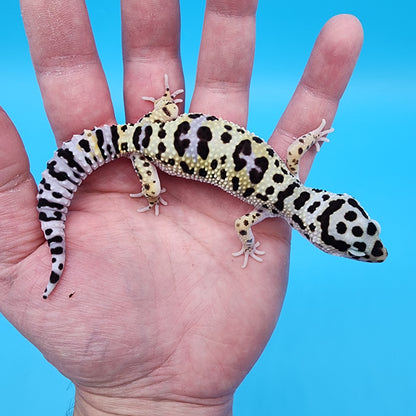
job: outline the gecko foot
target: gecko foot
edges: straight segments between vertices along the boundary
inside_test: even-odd
[[[148,206],[146,206],[142,208],[137,209],[137,213],[138,212],[142,213],[152,209],[154,206],[155,210],[155,216],[158,216],[160,212],[160,205],[164,205],[164,206],[168,205],[167,201],[163,199],[160,195],[161,194],[166,192],[166,188],[162,188],[158,197],[154,200],[148,198],[149,203]],[[135,194],[130,194],[130,197],[134,198],[138,198],[146,195],[142,192]]]
[[[263,255],[266,253],[263,251],[261,251],[256,248],[260,245],[260,242],[256,242],[252,247],[245,247],[243,246],[241,250],[231,254],[236,257],[243,255],[244,255],[244,259],[243,263],[242,268],[245,268],[247,265],[250,257],[259,262],[263,261],[264,260],[258,256]]]
[[[316,150],[319,153],[321,146],[320,142],[329,142],[330,140],[326,137],[324,137],[328,134],[332,133],[334,130],[334,128],[326,129],[328,130],[323,130],[326,124],[326,120],[322,118],[322,121],[319,127],[313,131],[310,133],[312,133],[315,140],[314,146],[315,144]]]

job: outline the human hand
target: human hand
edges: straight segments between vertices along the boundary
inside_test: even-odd
[[[262,265],[252,261],[245,270],[241,270],[241,259],[230,256],[240,245],[233,228],[234,220],[251,208],[218,189],[201,183],[160,175],[169,204],[156,219],[152,213],[136,214],[139,201],[127,197],[140,187],[128,160],[117,160],[103,167],[84,182],[74,198],[67,223],[67,260],[62,282],[48,301],[42,301],[41,295],[50,270],[50,255],[38,222],[36,207],[36,186],[30,174],[25,151],[11,122],[1,112],[0,127],[2,145],[10,151],[0,154],[0,310],[76,387],[75,415],[124,414],[231,414],[232,394],[258,357],[268,340],[277,320],[285,293],[289,260],[290,230],[285,222],[273,219],[258,225],[253,229],[267,254]],[[78,0],[62,3],[43,0],[20,0],[34,63],[49,119],[59,144],[86,128],[115,122],[107,85],[95,48],[84,3]],[[248,107],[248,93],[253,57],[256,1],[216,1],[208,1],[195,90],[190,110],[219,116],[246,125]],[[126,119],[132,123],[151,108],[140,96],[159,96],[163,91],[163,73],[168,73],[172,90],[184,87],[179,53],[179,6],[169,8],[160,0],[135,2],[124,0],[122,4]],[[324,117],[330,124],[359,53],[362,39],[361,26],[352,16],[337,16],[325,26],[316,44],[302,80],[269,142],[284,159],[287,147],[295,137],[312,129]],[[306,175],[314,157],[311,151],[302,160],[302,176]]]

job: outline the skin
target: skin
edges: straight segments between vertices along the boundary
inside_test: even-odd
[[[245,271],[241,269],[241,258],[233,258],[230,254],[240,248],[233,228],[234,220],[252,208],[216,188],[196,182],[160,175],[169,205],[161,208],[161,216],[135,213],[141,201],[130,199],[127,194],[137,192],[140,186],[128,160],[118,160],[102,168],[84,182],[74,198],[67,224],[67,261],[64,275],[54,294],[45,302],[41,296],[50,271],[50,255],[39,226],[35,200],[37,189],[29,170],[27,155],[17,132],[5,113],[0,111],[0,142],[9,152],[0,152],[0,310],[12,324],[40,350],[48,360],[76,385],[75,415],[231,415],[233,394],[261,353],[277,322],[287,287],[291,230],[283,220],[267,220],[255,227],[255,234],[266,254],[262,264],[251,261]],[[84,3],[80,0],[21,0],[22,13],[34,63],[46,110],[58,145],[85,128],[116,122],[105,77],[97,54]],[[248,93],[254,53],[256,0],[208,0],[198,65],[196,86],[190,110],[217,115],[245,126],[248,112]],[[168,8],[163,0],[122,0],[125,102],[127,121],[132,122],[152,108],[141,96],[160,96],[163,92],[163,73],[168,73],[172,90],[184,87],[179,51],[179,6],[177,1]],[[320,33],[300,83],[269,141],[283,158],[288,145],[298,136],[316,127],[324,117],[330,125],[359,54],[362,42],[362,28],[356,17],[341,15],[331,19]],[[305,178],[314,158],[312,150],[301,161],[301,178]]]

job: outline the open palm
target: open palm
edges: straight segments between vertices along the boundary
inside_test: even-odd
[[[267,220],[253,229],[265,252],[264,263],[250,262],[245,270],[240,269],[242,259],[230,256],[240,245],[233,227],[235,219],[251,209],[215,187],[161,174],[161,183],[168,190],[164,197],[170,205],[161,208],[161,215],[135,212],[146,202],[128,197],[140,187],[129,160],[117,160],[103,167],[84,182],[74,198],[66,225],[67,261],[62,280],[50,299],[42,301],[42,293],[50,271],[50,254],[39,225],[36,208],[36,185],[31,177],[24,148],[10,120],[3,111],[0,115],[1,144],[9,153],[0,152],[0,311],[32,342],[38,347],[49,361],[74,382],[77,394],[74,414],[133,414],[140,406],[155,409],[162,415],[164,405],[182,414],[208,408],[208,414],[226,414],[230,412],[233,393],[262,351],[276,323],[285,294],[289,261],[290,233],[288,225],[280,220]],[[83,129],[115,122],[107,84],[98,58],[83,1],[73,0],[46,8],[44,0],[20,0],[33,59],[48,116],[56,136],[58,145]],[[220,116],[242,125],[247,122],[248,92],[253,61],[256,1],[211,1],[207,5],[196,86],[190,110]],[[167,9],[163,1],[139,2],[124,0],[122,4],[126,119],[132,123],[151,108],[140,96],[160,96],[163,92],[163,73],[168,73],[172,90],[184,87],[179,52],[179,7]],[[288,144],[296,137],[312,129],[324,118],[331,122],[358,55],[362,39],[361,26],[352,16],[337,16],[329,21],[320,34],[300,84],[269,142],[283,158]],[[304,158],[301,172],[304,178],[314,158],[312,152]]]

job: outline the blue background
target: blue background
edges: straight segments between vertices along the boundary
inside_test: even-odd
[[[391,254],[383,265],[363,264],[333,257],[320,252],[295,233],[288,292],[278,325],[264,353],[235,395],[235,412],[237,416],[280,414],[285,415],[416,415],[416,343],[415,326],[416,308],[415,225],[415,176],[411,157],[414,153],[416,110],[416,39],[414,25],[415,7],[411,1],[368,1],[356,0],[283,2],[261,0],[258,11],[257,49],[253,76],[249,128],[263,137],[269,136],[295,88],[319,30],[327,19],[338,13],[353,13],[361,20],[365,31],[365,42],[358,65],[343,99],[334,123],[336,130],[329,145],[324,146],[308,180],[309,184],[355,195],[383,226],[382,237]],[[17,1],[0,3],[0,102],[17,125],[29,153],[33,173],[38,178],[55,146],[53,136],[44,113],[31,62]],[[4,318],[0,317],[0,377],[1,415],[70,415],[75,387],[43,359],[42,355],[15,330]],[[121,47],[118,2],[106,0],[88,0],[88,4],[98,45],[115,103],[118,119],[123,121]],[[204,3],[197,0],[183,0],[182,5],[182,49],[189,101],[194,82]]]

